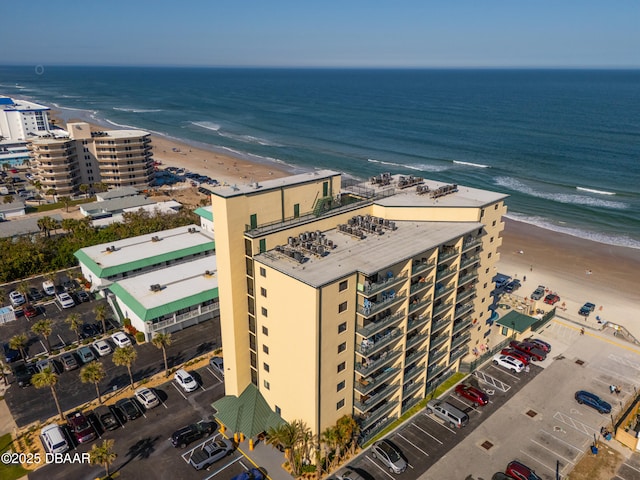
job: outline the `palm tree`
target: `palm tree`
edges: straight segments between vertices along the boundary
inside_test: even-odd
[[[151,341],[153,345],[162,350],[164,360],[165,370],[165,377],[169,376],[168,375],[168,365],[166,352],[166,348],[171,345],[172,341],[170,333],[157,333],[152,339]]]
[[[45,195],[50,196],[55,196],[56,194],[56,190],[54,188],[50,188],[45,191]]]
[[[32,326],[31,331],[37,335],[41,335],[45,341],[47,347],[47,351],[51,353],[51,348],[49,338],[52,332],[52,321],[48,319],[43,319],[38,321]]]
[[[5,195],[3,198],[3,203],[5,204],[9,204],[13,202],[14,200],[14,199],[13,195]]]
[[[301,420],[295,420],[290,423],[284,423],[276,428],[271,427],[267,433],[268,438],[267,443],[273,445],[280,445],[285,451],[285,457],[292,471],[292,474],[297,477],[301,472],[304,458],[308,453],[308,451],[312,437],[309,427]]]
[[[104,466],[106,475],[107,478],[111,478],[109,472],[109,466],[116,460],[117,454],[113,451],[114,441],[113,439],[103,440],[101,445],[94,444],[89,452],[89,459],[91,464]]]
[[[65,206],[67,214],[69,211],[69,207],[71,203],[71,198],[68,196],[62,196],[58,198],[58,202],[62,203]]]
[[[95,315],[97,320],[101,322],[102,323],[103,331],[105,334],[107,333],[106,320],[108,316],[107,305],[103,303],[96,306],[94,310]]]
[[[26,334],[17,334],[12,337],[9,341],[9,345],[12,349],[20,351],[22,357],[25,361],[27,359],[26,350],[27,343],[28,339]]]
[[[28,299],[29,287],[30,289],[29,284],[25,281],[21,281],[16,288],[16,292],[17,291],[23,295],[28,304],[29,303]]]
[[[5,362],[0,359],[0,369],[2,376],[4,385],[6,386],[8,385],[5,368],[6,368],[6,366]]]
[[[45,233],[47,237],[50,237],[50,232],[58,227],[58,222],[49,216],[45,216],[38,219],[37,224],[39,229]]]
[[[64,421],[64,417],[60,406],[56,390],[55,388],[58,381],[58,376],[54,373],[50,367],[48,367],[41,372],[34,374],[31,381],[35,388],[39,389],[41,388],[50,387],[52,395],[54,399],[61,420]]]
[[[104,366],[99,362],[95,361],[89,363],[83,367],[80,372],[80,378],[83,383],[94,383],[96,390],[98,399],[100,404],[102,404],[101,396],[99,386],[98,384],[106,377],[106,372]]]
[[[320,439],[325,448],[324,447],[325,460],[325,464],[327,472],[331,471],[333,469],[333,465],[338,461],[337,447],[338,443],[338,432],[336,426],[330,426],[325,429],[321,434]],[[333,454],[333,458],[331,458],[332,452]]]
[[[82,321],[80,315],[76,313],[72,313],[66,318],[65,323],[67,323],[72,331],[76,334],[77,342],[80,343],[80,333],[82,326]]]
[[[86,195],[90,188],[88,184],[81,184],[78,188],[81,193]]]
[[[134,382],[131,368],[137,357],[137,353],[133,346],[129,346],[125,347],[117,347],[112,357],[113,363],[118,366],[126,366],[128,370],[130,378],[132,389],[134,386]]]
[[[345,415],[338,420],[336,426],[339,437],[340,447],[346,451],[348,449],[353,453],[355,450],[357,443],[357,437],[360,431],[359,426],[355,419],[350,415]]]

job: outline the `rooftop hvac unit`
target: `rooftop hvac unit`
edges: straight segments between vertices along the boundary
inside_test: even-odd
[[[213,272],[209,270],[206,270],[205,273],[206,276],[210,276],[213,275]]]
[[[317,252],[319,255],[323,255],[324,251],[324,247],[322,246],[318,246],[317,248]]]
[[[327,243],[330,248],[334,248],[334,244],[332,240],[328,240],[328,243]]]
[[[283,251],[283,247],[280,245],[276,245],[275,249],[277,253],[278,252],[282,252]]]
[[[293,237],[289,236],[291,237],[288,237],[288,245],[292,246],[294,245],[294,241]]]
[[[151,239],[152,242],[156,242],[160,241],[160,238],[157,236],[153,236]]]
[[[302,259],[303,258],[302,253],[301,253],[297,251],[292,253],[294,253],[294,254],[293,258],[298,261],[300,262]]]
[[[153,284],[150,286],[150,290],[154,292],[157,292],[161,290],[161,285],[159,284]]]

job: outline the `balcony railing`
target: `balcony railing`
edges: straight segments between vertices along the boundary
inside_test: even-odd
[[[454,317],[457,318],[467,313],[472,310],[474,306],[472,302],[464,304],[463,305],[457,308],[456,308]]]
[[[412,379],[413,379],[420,375],[420,374],[425,372],[425,365],[423,362],[422,364],[416,365],[408,369],[404,372],[403,381],[405,383]]]
[[[374,322],[371,322],[364,326],[357,326],[356,329],[357,334],[363,337],[367,338],[377,333],[387,326],[391,325],[403,318],[404,318],[404,311],[401,311],[394,314],[388,315]]]
[[[434,293],[434,299],[436,299],[445,295],[449,293],[454,290],[455,286],[454,284],[447,286],[443,286],[439,288],[436,289]]]
[[[482,244],[482,239],[474,238],[474,239],[467,241],[463,243],[462,250],[463,252]]]
[[[477,278],[479,274],[473,273],[471,273],[458,278],[458,286],[460,286],[468,282]]]
[[[354,402],[354,407],[358,410],[363,413],[369,410],[382,400],[387,397],[392,393],[398,390],[399,382],[391,385],[381,388],[381,390],[371,394],[372,395],[365,395],[366,400],[358,402],[359,401]]]
[[[422,400],[422,396],[418,396],[414,397],[407,400],[403,402],[402,409],[402,415]]]
[[[428,361],[428,365],[432,365],[437,362],[443,358],[447,355],[448,351],[445,347],[442,349],[437,351],[432,354],[430,353]]]
[[[360,425],[360,430],[365,430],[372,426],[394,409],[399,405],[397,400],[386,403],[375,410],[366,415],[361,416]]]
[[[408,311],[410,313],[429,305],[431,302],[431,298],[425,296],[423,299],[414,303],[410,303]]]
[[[440,334],[442,335],[432,337],[430,342],[429,349],[430,352],[434,350],[445,343],[451,338],[448,334]]]
[[[470,348],[466,347],[462,347],[451,352],[450,359],[450,363],[452,363],[459,358],[467,355]]]
[[[470,332],[467,332],[452,340],[451,347],[452,350],[466,342],[470,340],[471,336]]]
[[[403,332],[397,328],[395,328],[383,334],[377,334],[373,339],[363,340],[360,344],[356,346],[356,352],[364,356],[371,356],[383,349],[383,348],[399,338]]]
[[[406,270],[399,275],[390,277],[385,277],[384,279],[377,282],[371,282],[367,283],[366,280],[362,288],[362,290],[358,289],[358,293],[367,296],[371,296],[385,289],[390,288],[406,280],[407,276]]]
[[[406,384],[403,388],[403,398],[405,398],[414,393],[421,388],[424,388],[424,380],[419,380],[421,381],[414,381],[410,384]]]
[[[407,332],[408,332],[418,326],[426,324],[429,320],[430,320],[431,316],[427,314],[423,314],[421,315],[415,315],[415,318],[409,318],[407,325]]]
[[[411,285],[410,288],[410,294],[414,294],[419,292],[432,286],[433,285],[433,281],[426,281],[422,282],[417,282]]]
[[[432,315],[435,316],[441,313],[450,308],[454,304],[451,302],[446,302],[433,307]]]
[[[358,306],[357,312],[365,317],[369,317],[381,311],[382,310],[402,301],[405,297],[404,293],[401,294],[393,293],[382,299],[382,300],[375,303],[365,299],[363,306]]]
[[[405,358],[405,367],[409,366],[410,365],[414,362],[421,358],[426,354],[426,350],[416,350],[416,351],[412,353]]]
[[[441,281],[445,278],[446,278],[455,273],[459,270],[457,268],[454,264],[452,267],[438,271],[436,274],[436,282]]]
[[[467,288],[459,292],[458,293],[456,298],[457,302],[459,302],[468,298],[475,294],[476,290],[475,286],[470,288]]]
[[[372,391],[381,386],[384,382],[400,372],[400,368],[389,368],[380,374],[374,377],[365,377],[355,382],[354,386],[357,391],[362,394],[367,394]]]
[[[438,263],[442,263],[442,262],[459,254],[459,250],[457,249],[453,249],[445,252],[439,252],[438,259]]]
[[[448,367],[448,363],[444,362],[443,363],[434,365],[428,368],[427,373],[427,380],[431,379],[436,376]]]
[[[433,260],[429,261],[414,261],[413,265],[412,266],[411,275],[413,276],[417,274],[425,271],[435,266],[435,262]]]
[[[463,258],[460,263],[460,268],[462,269],[467,267],[479,261],[480,260],[480,256],[478,255],[474,255],[474,256]]]
[[[433,334],[440,330],[444,327],[448,326],[451,322],[450,315],[432,322],[431,326],[431,330]]]
[[[357,363],[355,368],[357,372],[363,375],[368,375],[380,368],[391,363],[395,359],[399,357],[402,351],[398,349],[399,350],[391,350],[387,352],[383,352],[379,358],[375,360]]]
[[[397,419],[397,415],[393,415],[389,417],[382,420],[366,430],[362,430],[358,439],[359,444],[363,445],[371,439],[375,437],[379,432],[383,431],[386,427]]]
[[[428,333],[421,333],[423,334],[419,334],[412,336],[413,337],[407,339],[406,346],[405,348],[408,349],[419,344],[420,344],[425,341],[429,337]]]
[[[458,324],[454,323],[452,334],[454,335],[472,325],[472,321],[470,319],[459,322]]]

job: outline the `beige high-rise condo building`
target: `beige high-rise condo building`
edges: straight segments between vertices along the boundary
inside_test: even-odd
[[[362,183],[344,182],[338,172],[323,170],[255,184],[217,188],[211,196],[215,224],[220,310],[225,366],[226,394],[238,395],[253,382],[273,409],[287,420],[302,419],[318,434],[347,413],[356,417],[365,441],[427,395],[428,391],[453,373],[488,332],[490,295],[506,209],[503,194],[411,177],[383,174]]]
[[[144,189],[153,184],[155,174],[150,133],[139,130],[122,130],[92,131],[88,123],[71,123],[67,125],[70,137],[58,137],[40,138],[32,140],[29,146],[32,159],[32,167],[37,180],[41,182],[43,193],[53,189],[57,195],[70,195],[79,192],[79,186],[85,184],[90,186],[101,183],[113,188],[129,186]]]

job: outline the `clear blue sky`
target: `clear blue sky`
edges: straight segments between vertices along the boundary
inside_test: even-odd
[[[524,66],[573,67],[640,67],[640,0],[406,0],[326,0],[313,2],[306,0],[199,0],[55,1],[28,0],[27,2],[3,1],[1,7],[0,64],[6,64],[270,66],[409,67],[503,67]]]

